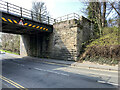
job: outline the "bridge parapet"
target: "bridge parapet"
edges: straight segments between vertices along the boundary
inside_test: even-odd
[[[37,13],[27,9],[21,7],[7,2],[0,0],[0,9],[3,13],[4,12],[15,15],[16,16],[18,16],[22,18],[26,18],[27,20],[27,18],[38,22],[43,23],[50,25],[52,25],[54,22],[56,20],[48,16]],[[40,17],[42,18],[37,18]]]
[[[71,14],[68,14],[64,16],[59,17],[55,19],[57,23],[62,22],[69,20],[76,19],[74,20],[79,20],[80,16],[78,14],[74,13],[69,13]]]

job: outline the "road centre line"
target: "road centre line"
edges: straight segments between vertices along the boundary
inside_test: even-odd
[[[41,71],[53,73],[66,76],[70,76],[68,74],[56,72],[51,70],[47,70],[38,68],[33,68],[40,71]]]
[[[66,67],[70,66],[68,67],[71,68],[82,69],[80,68],[89,70],[91,69],[92,70],[99,70],[109,72],[116,72],[118,71],[113,71],[100,69],[92,68],[92,69],[88,67],[81,66],[81,67],[72,66],[70,65],[60,64],[52,62],[42,61],[35,61],[37,62],[41,62],[49,64],[57,65],[62,66],[68,66]]]
[[[94,77],[95,76],[96,78],[96,75],[100,76],[104,76],[111,77],[112,76],[113,77],[119,77],[115,75],[115,76],[114,75],[110,75],[101,73],[98,73],[90,71],[86,74],[92,74],[89,76],[93,76]],[[42,69],[38,68],[33,68],[38,70],[45,71],[55,73],[64,75],[64,73],[59,73],[54,71]],[[66,67],[61,67],[63,68],[53,69],[56,70],[61,70],[66,71],[66,69],[63,69]],[[86,71],[80,71],[80,73],[78,69],[77,71],[79,72],[76,74],[81,74],[81,72],[84,73],[86,73]],[[21,64],[16,63],[21,66],[25,66],[27,65]],[[72,72],[68,70],[67,70],[67,72]],[[67,68],[74,68],[70,66],[70,67]],[[117,75],[119,74],[117,73],[116,73]],[[76,67],[76,69],[77,69],[77,68]],[[83,73],[83,75],[84,75],[84,74]],[[68,76],[68,75],[67,74],[67,76]]]
[[[56,72],[52,70],[48,70],[37,68],[33,68],[40,71],[44,71],[53,73],[61,75],[70,76],[67,74]],[[101,73],[103,74],[95,73],[93,73],[98,75],[106,76],[106,74]],[[108,82],[108,84],[118,85],[116,83]],[[97,82],[106,83],[103,81],[99,81]],[[56,66],[56,63],[51,63],[47,62],[50,64],[55,64]],[[89,75],[95,77],[97,75]],[[92,74],[93,72],[88,72]],[[64,65],[60,64],[58,65],[62,65],[62,66]],[[107,75],[109,76],[110,76],[112,75]],[[41,62],[42,62],[42,61],[38,61]],[[23,66],[25,65],[20,65]],[[46,61],[45,63],[47,63]],[[105,71],[107,71],[106,69]],[[43,61],[43,62],[44,62],[45,61]],[[69,66],[69,65],[68,64],[68,66]],[[70,67],[71,67],[71,66],[70,65]],[[72,65],[72,67],[73,67],[73,66]],[[57,70],[57,69],[56,68],[56,70]]]
[[[60,64],[52,62],[42,61],[44,63],[56,65],[68,66],[70,65]]]
[[[108,72],[117,72],[119,71],[106,70],[94,68],[84,67],[85,66],[78,67],[69,65],[56,63],[52,62],[44,61],[34,61],[37,62],[41,62],[49,64],[58,65],[65,66],[69,66],[69,68],[79,68],[77,69],[81,68],[91,70],[89,69],[94,70],[100,70]],[[10,55],[8,55],[16,58],[23,58],[19,56],[18,57]]]
[[[47,70],[39,68],[32,68],[40,71],[41,71],[53,73],[66,76],[70,76],[68,74],[56,72],[52,70]],[[96,77],[96,75],[99,75],[97,76],[98,78],[100,74],[100,76],[108,76],[106,77],[110,76],[109,77],[112,75],[103,74],[97,73],[95,73],[95,71],[93,76],[93,72],[88,71],[90,72],[87,74],[92,74],[88,76]],[[81,72],[85,72],[84,73],[87,71],[80,71],[79,74],[81,74]],[[18,65],[24,66],[26,65],[20,64]],[[60,69],[53,69],[56,70],[62,70]],[[115,85],[115,83],[111,83],[114,85]],[[63,71],[65,71],[64,69]],[[69,72],[68,70],[67,72]],[[77,74],[78,74],[78,73],[77,72]],[[84,74],[83,73],[83,75],[84,75]],[[114,76],[114,77],[115,77],[116,76]],[[112,77],[113,77],[113,76],[112,76]]]
[[[53,73],[66,76],[70,76],[68,74],[56,72],[57,71],[48,70],[37,68],[33,68],[33,69],[41,71]],[[17,64],[21,66],[25,66],[27,65],[21,64]]]

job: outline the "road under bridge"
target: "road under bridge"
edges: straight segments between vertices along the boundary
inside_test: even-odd
[[[0,12],[1,16],[0,17],[1,24],[0,28],[3,30],[0,30],[3,33],[8,33],[17,34],[21,35],[20,40],[20,55],[25,56],[38,56],[42,55],[42,52],[44,52],[49,49],[48,48],[49,43],[48,39],[53,31],[53,21],[55,20],[47,16],[41,15],[39,14],[41,16],[41,20],[38,20],[38,17],[40,16],[36,16],[38,13],[33,12],[29,10],[23,8],[12,4],[4,1],[0,1]]]

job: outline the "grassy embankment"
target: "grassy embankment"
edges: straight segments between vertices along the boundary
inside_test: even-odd
[[[105,64],[114,65],[118,64],[118,63],[120,59],[120,32],[119,32],[117,27],[114,27],[110,28],[104,28],[103,31],[103,35],[97,39],[93,40],[92,42],[87,45],[85,51],[80,58],[80,62],[82,60],[99,63],[100,64]]]

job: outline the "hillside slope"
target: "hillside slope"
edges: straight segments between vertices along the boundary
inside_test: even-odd
[[[85,52],[81,55],[80,60],[81,62],[81,60],[85,60],[93,62],[97,62],[103,64],[118,64],[118,62],[120,59],[120,32],[118,32],[118,28],[116,27],[112,27],[114,28],[106,28],[103,30],[103,34],[100,38],[96,39],[90,43],[88,43],[90,44],[86,46]]]

